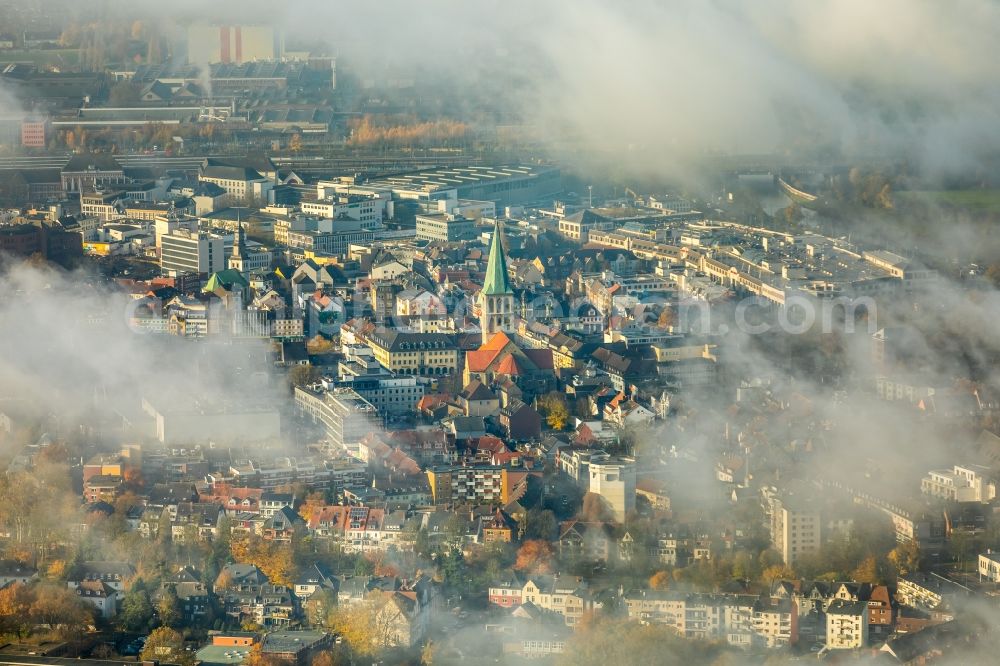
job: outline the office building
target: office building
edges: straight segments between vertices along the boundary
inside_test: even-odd
[[[161,248],[160,266],[162,274],[175,275],[186,273],[210,274],[226,269],[224,238],[206,233],[179,229],[162,236],[160,240]]]
[[[475,221],[463,216],[444,213],[416,215],[416,235],[418,239],[443,242],[454,243],[471,240],[476,236]]]

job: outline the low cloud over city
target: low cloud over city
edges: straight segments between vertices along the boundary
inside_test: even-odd
[[[338,666],[342,664],[782,664],[808,659],[881,663],[992,664],[1000,578],[1000,343],[1000,268],[996,58],[1000,15],[996,2],[651,2],[456,2],[137,3],[0,2],[0,664],[62,666],[66,659],[94,666]]]

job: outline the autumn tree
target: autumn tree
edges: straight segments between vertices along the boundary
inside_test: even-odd
[[[648,583],[650,588],[654,590],[667,590],[671,581],[671,574],[667,571],[658,571],[650,577]]]
[[[314,366],[309,363],[304,365],[296,365],[291,368],[288,373],[288,381],[293,386],[304,386],[317,382],[320,376],[319,370]]]
[[[64,582],[66,579],[69,572],[66,560],[62,559],[56,559],[49,563],[47,574],[47,578],[53,581],[57,581]]]
[[[335,633],[347,643],[353,654],[359,657],[373,656],[377,651],[376,612],[375,604],[370,601],[357,605],[353,605],[350,609],[339,607],[334,607],[329,610],[325,627],[330,631]]]
[[[322,627],[326,626],[328,616],[329,612],[337,606],[337,598],[335,593],[326,589],[322,589],[311,595],[307,601],[303,603],[303,609],[307,620],[312,626]]]
[[[184,640],[182,634],[175,630],[168,627],[160,627],[149,634],[141,654],[142,661],[157,661],[175,664],[179,666],[194,666],[194,656],[192,652],[184,650]]]
[[[542,411],[545,416],[547,425],[554,430],[563,430],[569,422],[570,414],[569,408],[564,394],[557,391],[553,391],[541,397],[537,401],[538,408]]]
[[[227,590],[233,586],[233,577],[228,569],[223,569],[219,574],[214,583],[214,586],[217,592]]]
[[[25,635],[30,627],[29,613],[33,597],[32,593],[24,584],[15,583],[0,589],[0,632],[7,634]]]
[[[230,545],[232,557],[238,562],[257,566],[270,582],[276,585],[291,586],[296,575],[296,568],[294,560],[294,550],[292,544],[281,544],[263,540],[256,536],[233,538]]]
[[[668,329],[672,327],[676,324],[676,316],[672,307],[664,304],[657,319],[657,325],[662,328]]]
[[[282,662],[277,657],[264,653],[260,642],[256,642],[243,661],[244,666],[279,666]]]
[[[317,491],[307,495],[298,512],[301,517],[308,523],[326,504],[326,498],[323,493]]]
[[[346,143],[353,147],[382,147],[386,146],[405,147],[454,145],[465,140],[469,132],[469,127],[463,123],[444,119],[426,122],[416,122],[411,118],[402,118],[393,125],[391,121],[380,124],[370,115],[366,115],[361,118],[349,122],[350,134]]]
[[[38,624],[45,624],[59,628],[60,633],[64,636],[70,636],[81,632],[93,621],[93,608],[81,601],[75,592],[64,586],[53,584],[42,584],[34,587],[32,591],[34,597],[31,603],[30,612],[31,619]]]
[[[897,575],[907,575],[920,569],[920,555],[919,546],[914,542],[908,542],[899,545],[890,552],[887,557],[890,565],[894,568]]]
[[[324,651],[316,654],[311,661],[310,666],[337,666],[338,662],[330,651]]]
[[[292,153],[297,154],[302,150],[302,138],[300,133],[294,133],[291,137],[289,143],[289,149]]]
[[[329,353],[335,350],[335,346],[332,341],[326,339],[319,335],[317,335],[306,342],[307,350],[310,354],[324,354]]]
[[[547,540],[531,539],[523,542],[518,551],[514,567],[519,571],[530,573],[546,574],[552,572],[552,563],[554,556],[554,551],[551,543]]]
[[[795,577],[795,572],[788,565],[782,564],[775,564],[764,569],[762,576],[762,580],[766,583],[769,588],[777,581],[791,579]]]

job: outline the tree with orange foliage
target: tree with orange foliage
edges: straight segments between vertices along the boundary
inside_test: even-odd
[[[322,510],[326,503],[324,494],[320,492],[313,492],[306,497],[298,512],[301,517],[308,523],[312,517]]]
[[[770,587],[777,581],[791,579],[795,577],[794,571],[789,566],[782,564],[776,564],[766,568],[762,574],[762,579]]]
[[[388,145],[400,147],[429,146],[438,146],[450,144],[464,140],[468,136],[469,128],[465,123],[445,119],[426,122],[413,122],[411,118],[402,118],[404,124],[386,125],[376,125],[371,116],[367,115],[349,124],[351,132],[347,142],[349,146],[362,147],[384,146]]]
[[[869,583],[873,584],[878,582],[878,564],[874,556],[870,555],[863,559],[851,574],[854,581],[861,583]]]
[[[244,666],[277,666],[282,663],[277,657],[263,653],[261,642],[256,642],[249,652],[243,662]]]
[[[230,541],[230,553],[237,562],[256,565],[270,582],[276,585],[291,586],[296,574],[293,547],[289,544],[280,544],[263,540],[255,536],[241,536]]]
[[[236,534],[230,541],[230,553],[235,561],[241,563],[249,563],[251,560],[251,536],[244,534]]]
[[[144,486],[144,480],[142,476],[141,469],[130,467],[125,470],[123,478],[125,483],[130,489],[139,490]]]
[[[30,621],[28,616],[33,596],[30,591],[24,584],[15,583],[0,590],[0,633],[23,635],[30,627]]]
[[[514,568],[520,571],[543,574],[552,572],[552,560],[554,556],[554,551],[551,543],[544,540],[535,539],[524,541],[518,551]]]
[[[667,571],[658,571],[650,577],[648,582],[651,589],[656,590],[664,591],[668,589],[671,581],[671,574]]]

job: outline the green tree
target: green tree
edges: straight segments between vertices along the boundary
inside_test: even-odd
[[[148,630],[153,621],[154,609],[143,581],[140,577],[132,585],[126,593],[122,602],[122,607],[118,616],[118,622],[123,630],[133,632],[142,632]]]
[[[555,515],[552,511],[534,508],[527,512],[522,522],[521,529],[521,539],[536,539],[549,540],[555,537],[558,525]]]
[[[414,545],[414,552],[421,557],[429,557],[433,548],[429,535],[426,529],[420,528],[416,533]]]
[[[160,623],[164,626],[175,628],[179,626],[183,618],[181,610],[181,604],[174,585],[170,584],[162,588],[157,604],[157,613]]]

